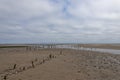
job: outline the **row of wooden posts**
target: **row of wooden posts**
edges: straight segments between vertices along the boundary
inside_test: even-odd
[[[32,68],[34,68],[38,65],[40,65],[46,62],[47,61],[52,60],[50,59],[56,58],[56,56],[52,54],[49,54],[47,57],[40,61],[36,58],[36,59],[31,61],[31,66],[24,66],[20,67],[16,64],[13,65],[13,68],[5,70],[5,71],[1,77],[2,77],[2,80],[7,80],[8,78],[8,76],[22,72]],[[59,53],[62,54],[62,52]],[[18,69],[18,67],[19,67],[19,68]]]
[[[25,47],[27,51],[33,51],[45,48],[56,48],[56,45],[31,45],[33,46],[29,46]]]

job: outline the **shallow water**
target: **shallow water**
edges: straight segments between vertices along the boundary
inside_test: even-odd
[[[69,45],[57,45],[56,48],[64,48],[71,49],[82,50],[86,50],[95,51],[108,53],[116,54],[120,54],[120,50],[110,49],[106,49],[94,48],[88,48],[80,47],[76,47]]]

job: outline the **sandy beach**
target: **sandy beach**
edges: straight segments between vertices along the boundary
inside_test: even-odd
[[[63,49],[44,49],[29,51],[27,51],[23,48],[12,48],[8,49],[7,48],[3,49],[0,49],[0,80],[120,80],[120,55],[111,54],[105,53],[96,52],[79,50]]]

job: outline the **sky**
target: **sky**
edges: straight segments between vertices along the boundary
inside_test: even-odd
[[[0,44],[5,43],[120,43],[120,0],[0,0]]]

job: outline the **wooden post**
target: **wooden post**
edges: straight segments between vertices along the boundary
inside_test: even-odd
[[[14,64],[13,69],[13,70],[16,69],[17,64]]]
[[[60,55],[62,55],[62,51],[60,51]]]
[[[52,57],[51,53],[49,56],[50,60]]]
[[[7,75],[4,75],[3,80],[7,80]]]
[[[32,66],[34,69],[35,66],[33,60],[32,62]]]

